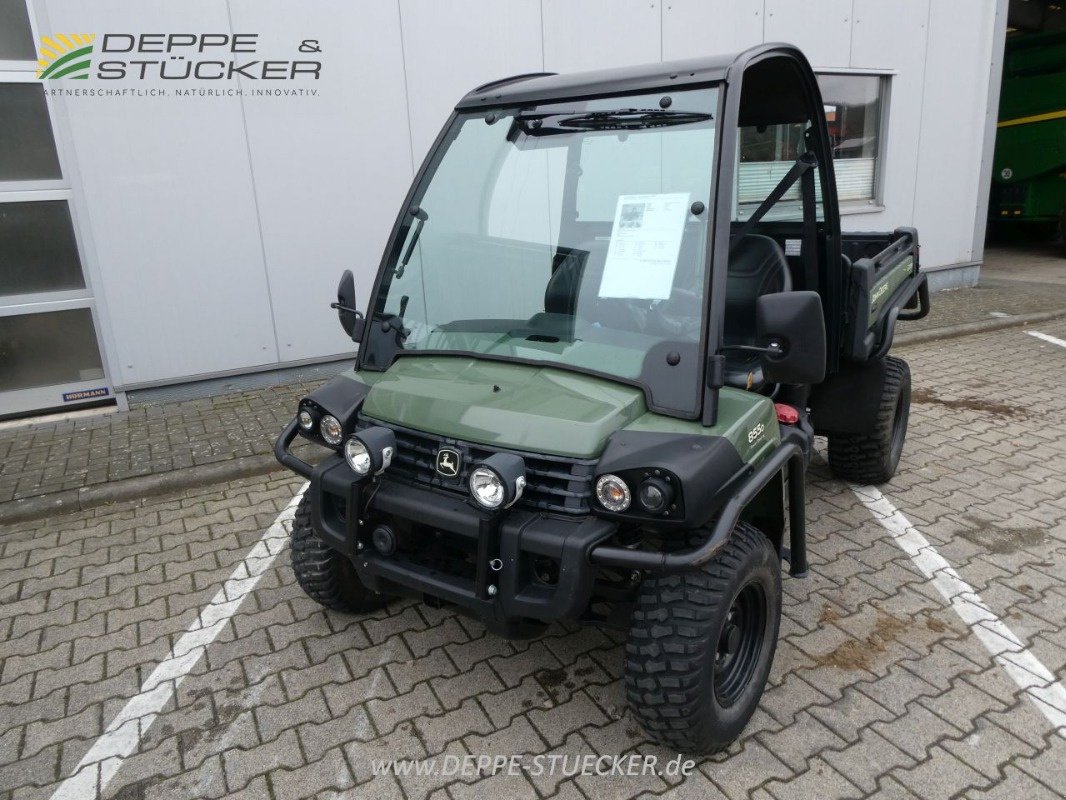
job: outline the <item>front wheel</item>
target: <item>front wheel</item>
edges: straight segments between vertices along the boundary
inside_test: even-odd
[[[307,595],[326,608],[352,613],[369,612],[383,607],[395,598],[370,590],[361,582],[351,561],[345,556],[321,540],[315,533],[312,526],[310,497],[305,494],[295,512],[290,542],[292,567],[297,582]]]
[[[780,558],[769,540],[756,527],[740,522],[725,546],[708,564],[689,572],[648,578],[642,583],[625,650],[625,685],[631,710],[654,741],[688,754],[710,754],[724,749],[738,737],[756,709],[768,677],[776,647],[781,608]]]
[[[878,412],[873,431],[861,434],[829,434],[828,439],[828,464],[834,476],[854,483],[872,485],[885,483],[894,476],[902,453],[908,425],[911,394],[911,378],[908,363],[901,359],[890,356],[885,358]]]

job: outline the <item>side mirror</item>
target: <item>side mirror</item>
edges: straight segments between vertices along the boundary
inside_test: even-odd
[[[365,321],[363,314],[357,309],[353,273],[349,270],[344,270],[337,288],[337,302],[330,305],[337,310],[340,323],[348,336],[354,341],[359,341],[362,337]]]
[[[759,296],[756,301],[756,327],[760,343],[769,347],[763,358],[763,369],[768,379],[779,383],[808,384],[820,383],[825,377],[827,353],[825,326],[820,295],[813,291],[790,291]]]

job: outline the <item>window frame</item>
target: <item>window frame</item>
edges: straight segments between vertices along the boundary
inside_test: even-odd
[[[94,287],[100,287],[98,263],[88,224],[88,204],[80,183],[72,134],[63,98],[50,94],[47,83],[43,83],[44,98],[61,171],[60,179],[0,182],[0,202],[64,201],[67,205],[85,286],[81,289],[3,296],[0,300],[0,316],[8,317],[67,310],[86,309],[90,314],[104,372],[103,378],[81,382],[0,392],[0,417],[29,415],[39,409],[58,408],[73,410],[92,400],[66,402],[60,398],[60,388],[67,393],[107,386],[109,392],[104,399],[117,401],[119,408],[125,408],[125,397],[115,379],[116,371],[112,363],[113,339],[106,323],[105,302]],[[38,61],[1,59],[0,64],[0,83],[42,83],[37,77]],[[40,29],[47,30],[50,23],[47,11],[38,4],[26,1],[35,52],[40,41]]]
[[[891,97],[893,78],[899,73],[892,69],[866,68],[817,68],[813,70],[818,80],[823,76],[834,76],[875,77],[879,78],[879,110],[877,130],[877,148],[875,156],[872,196],[866,199],[838,201],[840,215],[850,215],[883,212],[885,208],[885,183],[889,122],[891,111]],[[834,181],[836,161],[834,158]]]

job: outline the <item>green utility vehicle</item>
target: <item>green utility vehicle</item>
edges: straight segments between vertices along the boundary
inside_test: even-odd
[[[722,749],[738,736],[758,704],[774,655],[781,608],[781,562],[805,575],[804,476],[816,434],[827,435],[830,468],[843,479],[863,483],[886,482],[897,468],[907,426],[910,386],[907,364],[888,355],[897,319],[918,318],[929,308],[915,230],[842,235],[823,106],[811,66],[797,48],[775,43],[728,56],[571,75],[521,75],[480,86],[460,100],[414,181],[388,241],[365,317],[356,304],[352,273],[342,276],[336,304],[342,325],[359,345],[355,368],[306,396],[275,446],[279,461],[311,481],[295,517],[291,551],[295,578],[310,596],[328,608],[365,613],[403,594],[473,615],[499,635],[530,638],[561,619],[628,630],[624,671],[631,710],[656,741],[692,753]],[[799,155],[764,168],[777,176],[762,203],[736,203],[738,171],[747,138],[797,142]],[[288,452],[298,434],[335,451],[314,467]]]
[[[1031,238],[1048,239],[1066,235],[1066,29],[1041,34],[1019,34],[1007,37],[993,168],[993,181],[990,205],[990,222],[1001,234],[1019,233]]]

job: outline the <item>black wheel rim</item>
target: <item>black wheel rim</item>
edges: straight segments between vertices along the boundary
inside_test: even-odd
[[[726,707],[735,703],[750,683],[759,663],[767,624],[768,614],[766,595],[760,583],[752,582],[743,587],[734,599],[727,614],[716,646],[714,670],[714,691],[720,705]]]

